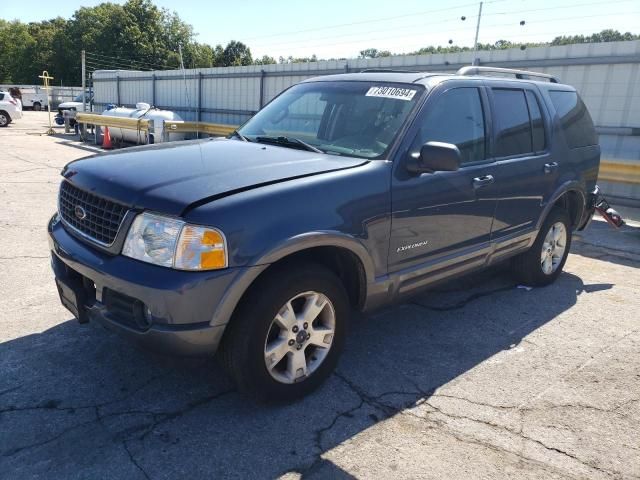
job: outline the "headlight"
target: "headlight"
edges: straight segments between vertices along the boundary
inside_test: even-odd
[[[214,228],[192,225],[177,219],[148,213],[144,213],[137,216],[129,230],[123,248],[122,254],[129,257],[154,264],[184,270],[208,270],[225,268],[227,264],[226,242],[223,233]]]

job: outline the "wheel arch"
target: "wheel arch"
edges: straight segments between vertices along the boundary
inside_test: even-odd
[[[7,117],[8,121],[7,120],[7,125],[12,122],[12,118],[11,116],[7,111],[0,109],[0,113],[3,114]]]
[[[536,229],[539,230],[552,209],[558,206],[565,209],[569,214],[573,229],[578,228],[586,207],[587,199],[584,188],[578,181],[571,181],[564,184],[556,190],[547,203],[536,225]]]
[[[325,266],[340,278],[347,292],[351,305],[359,310],[364,307],[367,294],[367,286],[374,278],[373,262],[364,246],[356,238],[337,232],[314,232],[294,237],[280,244],[263,255],[238,279],[228,289],[216,310],[211,321],[211,325],[224,325],[230,321],[235,311],[249,292],[260,280],[277,268],[289,264],[311,262]]]

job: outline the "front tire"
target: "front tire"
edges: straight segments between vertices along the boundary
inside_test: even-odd
[[[220,354],[225,367],[241,390],[262,401],[289,401],[302,397],[320,386],[335,368],[344,342],[349,313],[349,303],[343,284],[335,274],[323,266],[311,263],[298,263],[279,267],[268,273],[252,287],[234,316],[223,341]]]
[[[533,286],[544,286],[553,283],[561,273],[567,259],[570,248],[572,237],[571,222],[567,211],[557,207],[552,209],[542,226],[534,243],[528,251],[515,257],[513,261],[513,269],[516,276],[523,284]]]
[[[4,112],[5,111],[0,111],[0,128],[3,127],[7,127],[11,122],[11,118],[8,113]]]
[[[33,110],[36,111],[41,111],[42,109],[42,107],[40,103],[39,102],[35,102],[33,105]]]

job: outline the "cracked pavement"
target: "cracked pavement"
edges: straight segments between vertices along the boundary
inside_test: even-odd
[[[45,225],[55,206],[59,169],[68,161],[90,154],[62,138],[35,135],[45,131],[46,112],[25,112],[25,120],[0,131],[0,475],[4,479],[51,478],[418,478],[640,478],[640,229],[637,223],[616,232],[597,220],[575,240],[565,271],[554,286],[529,290],[518,288],[503,266],[437,287],[406,302],[368,316],[355,316],[337,372],[313,395],[292,405],[259,405],[239,394],[213,359],[169,358],[141,351],[96,325],[79,325],[59,303],[49,266]]]

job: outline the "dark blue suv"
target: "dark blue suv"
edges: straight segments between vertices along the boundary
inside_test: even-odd
[[[322,382],[333,370],[344,342],[350,309],[369,310],[394,302],[440,281],[509,259],[519,280],[529,285],[548,285],[558,277],[566,260],[574,230],[584,228],[593,215],[600,151],[590,115],[574,89],[540,73],[467,66],[456,74],[369,71],[311,79],[287,89],[227,139],[207,139],[134,148],[71,162],[63,169],[58,208],[48,226],[53,267],[62,303],[82,322],[92,320],[150,347],[185,354],[218,354],[241,389],[266,399],[291,399],[307,393]]]

